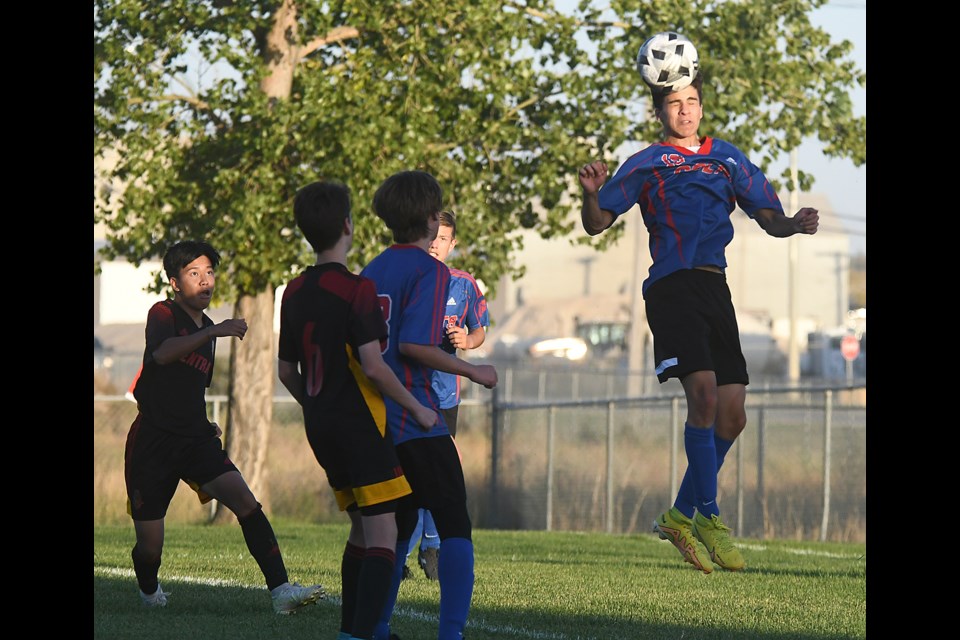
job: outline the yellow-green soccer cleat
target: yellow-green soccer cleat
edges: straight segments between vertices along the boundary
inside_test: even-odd
[[[737,571],[743,569],[746,563],[739,551],[734,545],[730,537],[730,528],[724,525],[718,515],[713,515],[709,519],[698,512],[693,519],[693,533],[704,545],[707,549],[713,562],[720,567],[732,571]]]
[[[661,539],[670,541],[681,553],[685,561],[693,565],[704,573],[709,575],[713,570],[713,565],[702,548],[698,548],[697,541],[692,528],[694,522],[674,507],[670,509],[659,516],[654,522],[653,531],[658,534]]]

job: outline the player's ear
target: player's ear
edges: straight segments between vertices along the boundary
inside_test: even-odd
[[[176,277],[170,279],[170,284],[176,294],[180,292],[180,287]]]

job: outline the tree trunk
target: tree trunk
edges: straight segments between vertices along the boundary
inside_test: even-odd
[[[231,356],[231,375],[228,422],[225,432],[226,449],[230,458],[240,470],[253,493],[268,512],[268,499],[264,463],[272,422],[273,391],[275,378],[274,291],[270,286],[254,296],[242,295],[237,303],[235,317],[246,318],[249,329],[242,341],[234,340]],[[297,33],[296,6],[293,0],[285,0],[274,15],[274,23],[267,37],[263,54],[267,71],[260,88],[273,102],[290,98],[297,59],[296,37]],[[212,511],[211,521],[220,522],[231,519],[230,512],[218,504]]]
[[[248,330],[243,340],[233,339],[230,356],[231,376],[227,425],[223,431],[227,454],[241,472],[249,487],[267,511],[269,498],[266,485],[265,460],[271,427],[275,376],[274,371],[275,352],[273,323],[274,309],[274,292],[271,286],[255,296],[242,296],[236,305],[234,317],[246,319]],[[230,511],[218,504],[213,513],[213,522],[225,522],[233,517]]]

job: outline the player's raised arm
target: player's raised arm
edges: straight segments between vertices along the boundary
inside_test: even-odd
[[[583,193],[583,200],[581,210],[581,219],[584,230],[590,235],[597,235],[612,224],[614,217],[611,212],[601,209],[599,205],[598,195],[600,188],[607,179],[608,171],[607,165],[599,160],[583,165],[578,172],[578,177]]]

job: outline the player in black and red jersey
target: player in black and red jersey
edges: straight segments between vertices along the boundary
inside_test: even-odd
[[[390,591],[396,556],[397,525],[395,515],[398,499],[412,493],[400,464],[386,420],[385,395],[408,411],[420,429],[430,430],[438,420],[438,413],[416,400],[381,357],[381,340],[387,339],[387,327],[373,281],[349,272],[345,261],[353,239],[350,196],[345,184],[321,180],[299,189],[293,202],[297,225],[316,253],[316,262],[288,284],[281,300],[278,373],[281,381],[302,407],[307,439],[335,494],[339,508],[350,516],[351,528],[341,561],[342,601],[339,640],[371,638]]]
[[[128,433],[125,452],[125,476],[129,512],[134,522],[136,537],[132,558],[143,604],[152,607],[166,606],[168,593],[163,592],[158,579],[164,539],[164,517],[181,479],[190,485],[204,503],[216,498],[236,515],[249,550],[263,572],[276,613],[288,614],[315,602],[325,594],[320,584],[308,587],[290,583],[274,531],[255,496],[222,448],[220,427],[207,419],[205,391],[212,379],[216,337],[243,338],[248,328],[245,319],[231,318],[216,324],[203,312],[210,304],[215,285],[215,270],[221,260],[217,251],[206,242],[184,241],[171,246],[163,257],[164,268],[175,298],[156,303],[149,311],[145,330],[146,344],[141,371],[134,390],[139,412]]]

